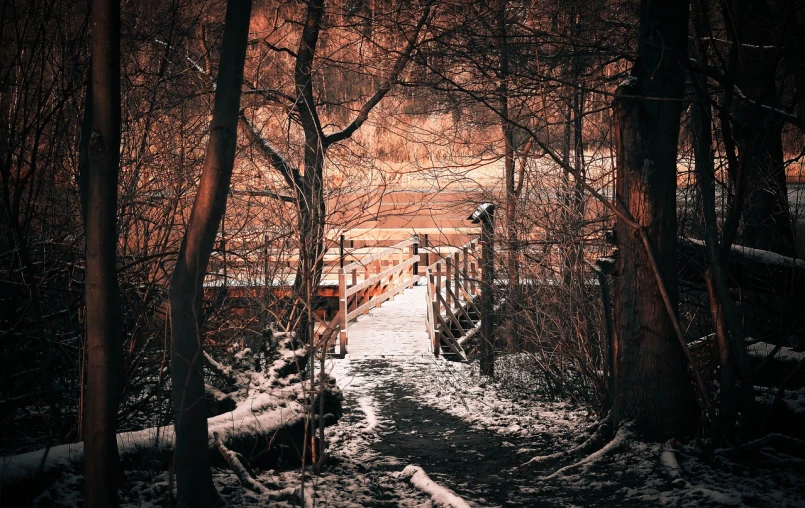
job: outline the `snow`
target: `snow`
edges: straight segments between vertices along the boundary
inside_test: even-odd
[[[741,245],[733,244],[731,247],[731,251],[740,255],[747,259],[763,264],[805,270],[805,260],[792,258],[769,251],[749,247]],[[704,247],[706,245],[705,241],[696,239],[689,238],[685,240],[693,244]]]
[[[359,398],[358,403],[360,408],[364,413],[366,417],[366,427],[364,428],[364,432],[370,433],[375,431],[379,424],[375,413],[374,400],[370,397],[367,396]]]
[[[361,316],[355,322],[348,325],[348,334],[347,357],[351,359],[356,358],[374,358],[392,356],[409,356],[429,352],[430,344],[426,328],[426,286],[413,286],[389,301]]]
[[[540,382],[523,368],[528,355],[501,357],[495,366],[500,378],[492,380],[479,375],[477,364],[456,363],[433,357],[425,330],[425,287],[413,287],[350,325],[348,355],[343,359],[328,358],[326,372],[336,378],[344,396],[344,415],[336,426],[326,428],[329,459],[319,475],[306,471],[306,501],[316,506],[352,508],[362,506],[400,507],[443,506],[658,506],[683,507],[744,505],[783,508],[805,506],[805,480],[795,469],[742,464],[701,450],[695,441],[669,450],[669,445],[641,442],[623,429],[599,450],[573,459],[564,453],[587,439],[598,416],[566,400],[552,400],[542,395]],[[255,387],[233,412],[211,419],[211,431],[228,432],[233,423],[268,427],[301,416],[301,401],[290,400],[293,383],[275,387],[258,376],[248,381]],[[259,471],[256,481],[279,488],[266,495],[243,488],[230,469],[214,468],[213,475],[216,486],[231,506],[298,506],[300,470]],[[127,470],[127,483],[121,494],[122,507],[164,506],[168,491],[168,477],[165,469]],[[71,468],[40,496],[42,504],[59,507],[80,505],[82,485],[80,472]],[[73,461],[81,453],[80,444],[52,448],[46,461]],[[23,461],[20,456],[3,459],[6,475],[21,467],[39,467],[42,451]],[[121,436],[121,448],[155,441],[154,429]],[[536,456],[548,456],[554,459],[534,464],[533,471],[521,472],[516,467]],[[172,428],[160,428],[160,443],[172,441]],[[805,401],[805,390],[793,393]]]
[[[402,472],[402,476],[409,478],[411,483],[423,491],[429,494],[436,505],[441,507],[464,508],[470,508],[469,504],[458,496],[452,491],[432,481],[424,471],[419,466],[409,465]]]
[[[751,356],[764,359],[774,352],[776,345],[761,341],[759,341],[747,346],[747,353]],[[773,358],[780,361],[791,362],[798,362],[805,359],[805,352],[799,352],[789,347],[784,346],[780,346]]]

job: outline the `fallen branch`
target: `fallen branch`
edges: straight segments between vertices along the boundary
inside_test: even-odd
[[[750,453],[760,451],[765,448],[771,448],[794,457],[805,457],[805,441],[795,438],[775,433],[760,438],[746,443],[738,447],[732,448],[723,448],[715,450],[715,454],[727,457],[740,456]]]
[[[215,431],[214,436],[214,444],[225,461],[234,472],[242,486],[259,494],[266,495],[272,493],[266,486],[256,480],[256,475],[245,460],[240,453],[233,452],[226,447],[221,439],[219,434]],[[280,486],[275,484],[274,487],[277,488]]]
[[[687,484],[682,475],[682,470],[679,464],[674,450],[667,445],[661,453],[659,459],[667,474],[670,478],[673,485],[678,486],[683,486]]]
[[[407,465],[402,472],[402,476],[409,479],[413,485],[431,496],[433,503],[437,506],[448,508],[470,508],[469,504],[451,490],[432,481],[421,467],[411,465]]]

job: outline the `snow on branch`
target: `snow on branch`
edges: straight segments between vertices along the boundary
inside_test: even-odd
[[[782,267],[805,271],[805,260],[788,257],[777,253],[765,250],[753,248],[741,245],[733,244],[730,251],[737,256],[743,259],[765,265]],[[705,248],[705,241],[691,238],[683,238],[682,241],[698,247]]]
[[[411,465],[407,465],[402,472],[402,476],[409,479],[413,485],[431,496],[433,503],[437,506],[448,508],[470,508],[469,504],[451,490],[434,482],[428,476],[421,467]]]

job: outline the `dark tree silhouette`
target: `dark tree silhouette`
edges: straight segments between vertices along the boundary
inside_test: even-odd
[[[685,79],[682,63],[687,54],[688,1],[643,0],[641,4],[637,58],[628,81],[621,85],[614,107],[618,126],[617,147],[617,199],[643,229],[648,240],[645,245],[640,231],[622,219],[618,220],[619,259],[615,302],[616,340],[615,391],[613,413],[615,422],[632,420],[642,434],[650,438],[665,439],[692,431],[696,422],[696,403],[683,356],[666,303],[657,289],[657,274],[664,282],[675,313],[678,298],[677,277],[676,156]],[[656,264],[650,259],[649,248],[654,249]]]
[[[85,291],[87,343],[88,348],[86,403],[84,415],[86,507],[105,507],[114,504],[120,471],[116,437],[120,371],[122,355],[122,307],[116,267],[117,231],[117,203],[121,122],[120,77],[120,6],[118,2],[98,0],[92,3],[91,87],[87,88],[91,103],[91,130],[88,141],[88,159],[85,191],[86,268]]]

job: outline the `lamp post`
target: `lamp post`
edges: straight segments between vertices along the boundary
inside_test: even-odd
[[[482,267],[480,311],[481,315],[480,366],[481,375],[494,376],[494,362],[495,358],[494,347],[493,287],[494,281],[494,216],[495,206],[491,203],[481,203],[468,219],[474,224],[481,224]]]

